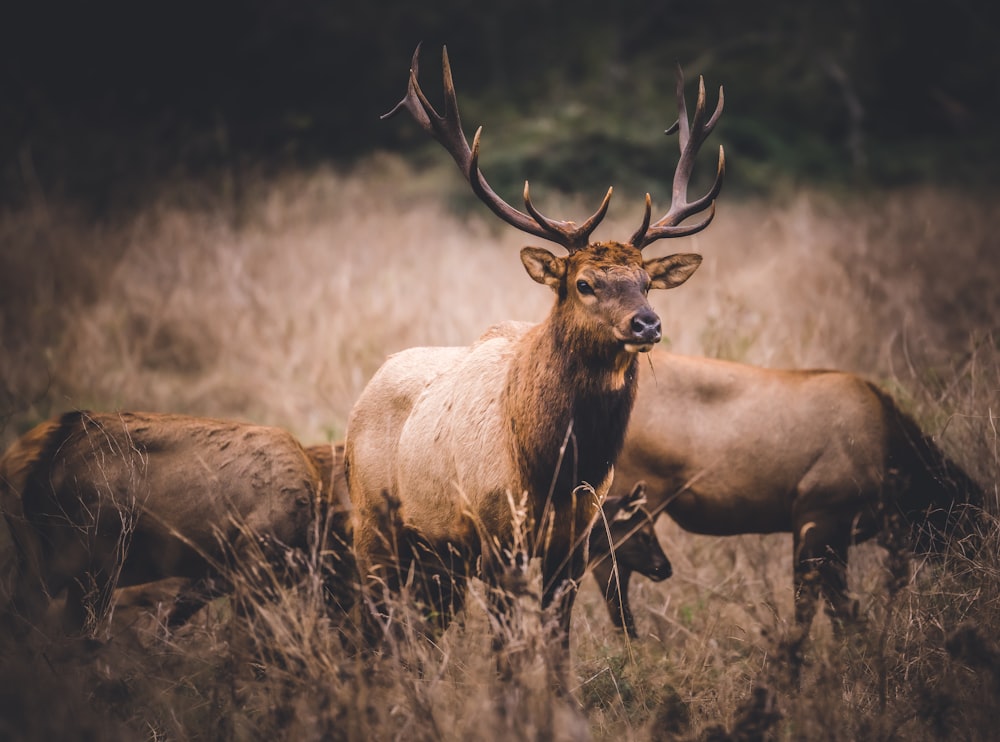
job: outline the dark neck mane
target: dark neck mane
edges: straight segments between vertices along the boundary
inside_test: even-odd
[[[520,339],[521,348],[510,369],[504,401],[504,411],[508,418],[514,457],[520,468],[522,489],[527,489],[536,504],[545,501],[550,491],[557,502],[564,501],[578,484],[586,482],[596,487],[606,478],[621,449],[637,386],[637,361],[635,355],[618,351],[597,353],[550,319],[533,328]]]

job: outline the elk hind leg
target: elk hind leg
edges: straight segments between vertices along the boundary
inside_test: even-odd
[[[795,585],[796,623],[807,632],[815,613],[817,601],[821,593],[825,600],[827,613],[833,621],[835,629],[856,621],[859,613],[858,602],[849,595],[847,581],[847,560],[850,526],[817,518],[800,525],[795,531]]]

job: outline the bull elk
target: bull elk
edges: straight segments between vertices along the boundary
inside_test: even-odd
[[[51,599],[67,593],[59,628],[69,633],[79,633],[105,614],[114,589],[171,577],[189,577],[192,585],[178,596],[167,622],[176,627],[212,598],[227,588],[224,566],[241,561],[263,544],[265,552],[281,555],[288,549],[306,549],[317,536],[341,563],[342,579],[354,583],[347,546],[347,516],[335,501],[346,496],[336,450],[329,445],[304,449],[292,435],[278,428],[187,416],[132,412],[110,413],[70,412],[41,424],[14,443],[0,461],[0,502],[18,553],[18,572],[12,598],[12,610],[33,625],[46,619]],[[337,585],[337,599],[351,593]]]
[[[946,535],[975,536],[968,506],[982,507],[983,495],[978,485],[937,447],[882,389],[853,374],[833,371],[765,369],[737,363],[656,352],[641,374],[636,406],[616,469],[613,493],[624,493],[629,482],[646,481],[650,512],[666,511],[684,530],[711,535],[792,532],[794,553],[795,615],[798,626],[808,631],[821,592],[829,614],[839,622],[852,620],[859,608],[848,592],[846,569],[849,546],[886,533],[886,528],[909,530],[910,548],[925,552],[941,548]],[[629,613],[626,591],[630,574],[621,568],[622,602],[608,600],[608,608],[618,626]]]
[[[407,533],[445,565],[444,578],[452,581],[439,594],[422,596],[440,617],[439,627],[446,626],[464,601],[466,576],[476,574],[495,589],[499,584],[498,572],[515,541],[513,510],[523,506],[527,514],[527,554],[541,557],[543,607],[554,609],[564,657],[568,655],[570,617],[577,586],[587,562],[587,537],[609,483],[635,397],[637,357],[661,339],[660,320],[647,301],[648,290],[673,288],[686,281],[702,261],[689,253],[649,259],[641,251],[657,239],[695,234],[711,222],[724,171],[724,154],[720,147],[716,179],[706,195],[689,202],[686,191],[698,148],[716,125],[723,108],[722,94],[714,113],[707,115],[703,81],[692,121],[688,121],[680,69],[677,80],[678,122],[667,133],[679,132],[681,155],[674,175],[672,203],[665,216],[651,223],[651,200],[647,193],[644,220],[627,243],[588,241],[608,210],[611,188],[596,212],[581,224],[544,217],[531,202],[527,182],[523,191],[526,214],[505,203],[491,188],[478,167],[481,127],[470,147],[461,126],[447,50],[443,52],[444,116],[438,114],[417,84],[419,48],[414,52],[406,96],[386,117],[405,110],[450,153],[477,197],[508,225],[561,246],[569,253],[562,258],[540,247],[523,247],[520,258],[530,278],[554,291],[556,301],[546,320],[534,326],[509,323],[492,328],[470,347],[409,349],[391,356],[370,380],[349,416],[345,460],[354,517],[355,547],[362,576],[377,597],[386,585],[393,594],[408,568],[393,551],[393,535],[384,528],[386,495],[398,505],[398,516]],[[378,598],[364,616],[375,639],[388,620]],[[509,606],[502,589],[490,590],[492,616],[502,625]],[[556,683],[562,682],[563,659],[555,669]],[[691,224],[684,221],[707,210],[707,216]],[[495,648],[502,659],[502,640],[495,638]]]

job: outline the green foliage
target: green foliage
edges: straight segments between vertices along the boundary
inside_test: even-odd
[[[418,42],[425,42],[422,76],[432,100],[439,101],[438,54],[442,43],[449,44],[467,126],[486,123],[491,136],[502,125],[518,140],[531,136],[532,119],[575,107],[577,124],[548,132],[540,169],[547,187],[579,190],[656,178],[661,168],[644,165],[643,135],[660,131],[673,120],[673,70],[680,61],[691,79],[704,73],[711,93],[724,83],[729,105],[717,138],[731,149],[731,187],[769,192],[777,178],[810,183],[995,182],[997,173],[995,80],[1000,66],[994,40],[996,10],[983,0],[972,0],[943,13],[932,3],[859,2],[737,5],[719,0],[686,5],[629,0],[619,3],[510,0],[485,6],[450,0],[429,4],[299,2],[293,8],[274,0],[246,4],[180,5],[170,14],[111,3],[82,11],[72,3],[21,4],[6,25],[20,30],[0,46],[0,64],[9,114],[0,127],[0,192],[8,203],[58,195],[70,196],[99,211],[140,206],[150,187],[166,177],[240,172],[247,168],[355,161],[380,148],[409,149],[424,136],[403,122],[377,120],[403,95],[410,55]],[[499,143],[488,148],[513,170],[500,180],[516,184],[535,167],[535,157]]]

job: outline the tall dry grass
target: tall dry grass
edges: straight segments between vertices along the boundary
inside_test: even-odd
[[[238,601],[218,601],[184,629],[167,635],[152,608],[118,608],[105,646],[1,644],[0,736],[28,739],[90,733],[108,739],[470,739],[991,739],[1000,707],[1000,546],[995,528],[984,528],[985,547],[979,555],[948,554],[942,562],[916,561],[902,585],[877,545],[853,548],[850,579],[868,620],[859,630],[841,637],[821,618],[800,653],[792,641],[791,549],[789,536],[701,537],[685,533],[663,519],[659,527],[676,575],[661,585],[637,579],[631,589],[641,639],[628,643],[612,629],[594,585],[584,584],[574,617],[574,697],[558,698],[544,685],[543,617],[529,596],[519,602],[516,642],[529,658],[506,683],[495,672],[480,586],[462,620],[433,642],[403,632],[386,654],[370,657],[353,652],[354,627],[332,620],[308,568],[299,583],[275,585],[251,571],[237,582]],[[546,290],[528,280],[516,256],[524,236],[495,226],[478,210],[462,214],[465,201],[392,158],[379,157],[349,174],[324,171],[246,182],[219,195],[194,184],[178,184],[141,213],[98,225],[54,203],[0,216],[0,372],[4,446],[42,417],[73,407],[149,409],[241,418],[288,427],[307,442],[341,437],[352,402],[387,353],[416,344],[467,344],[494,321],[541,318],[552,300]],[[987,197],[917,187],[906,191],[835,195],[803,189],[768,201],[722,197],[716,222],[703,234],[650,250],[701,252],[706,262],[685,286],[653,296],[672,349],[772,366],[824,366],[854,370],[883,384],[987,490],[996,515],[1000,459],[996,417],[1000,412],[1000,253],[992,200]],[[597,237],[627,237],[640,216],[641,198],[618,194]],[[590,212],[591,203],[541,198],[545,212],[570,217]]]

